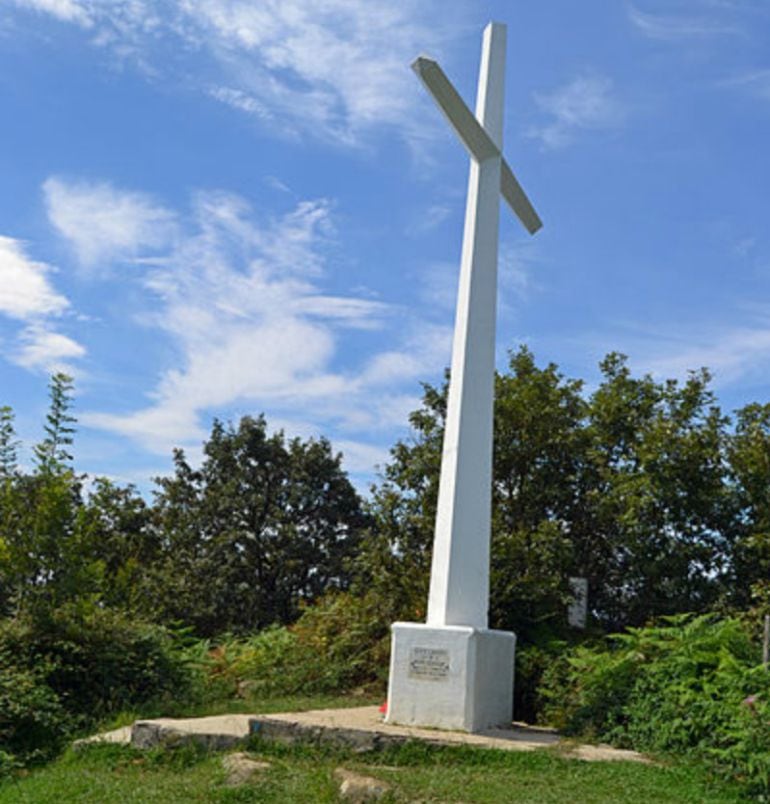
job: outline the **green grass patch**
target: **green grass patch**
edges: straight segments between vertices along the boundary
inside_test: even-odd
[[[530,753],[494,751],[467,747],[439,748],[412,743],[378,753],[356,754],[347,750],[300,745],[288,746],[256,740],[250,746],[255,757],[272,763],[253,783],[237,788],[226,788],[219,756],[188,745],[176,749],[141,752],[121,746],[94,746],[80,752],[69,752],[48,766],[0,784],[0,804],[39,804],[43,802],[90,804],[178,802],[338,802],[334,769],[340,766],[383,779],[393,786],[390,802],[430,801],[441,802],[622,802],[740,802],[738,792],[725,785],[711,784],[705,773],[694,766],[651,766],[625,762],[591,763],[565,759],[550,749]]]

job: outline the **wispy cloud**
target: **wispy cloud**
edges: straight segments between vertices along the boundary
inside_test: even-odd
[[[28,369],[49,371],[60,370],[74,371],[69,360],[85,356],[85,347],[55,330],[52,322],[71,307],[68,299],[55,290],[49,279],[54,269],[47,264],[31,260],[21,242],[9,237],[0,236],[0,313],[23,324],[10,348],[5,350],[5,358]]]
[[[273,116],[269,109],[259,100],[255,96],[248,94],[242,90],[223,86],[216,86],[208,90],[208,94],[213,98],[240,111],[268,120],[272,119]]]
[[[86,349],[80,344],[71,338],[58,332],[50,330],[44,324],[30,326],[24,329],[20,336],[18,349],[12,354],[12,360],[19,365],[30,370],[41,370],[47,373],[59,371],[73,372],[71,360],[85,357]]]
[[[669,14],[656,14],[644,12],[629,2],[627,7],[629,20],[640,33],[649,38],[664,41],[678,41],[696,38],[705,38],[718,36],[743,34],[741,27],[735,23],[734,19],[728,21],[703,14],[682,16]]]
[[[706,367],[713,374],[715,388],[720,389],[746,384],[763,382],[770,370],[770,314],[768,310],[744,308],[741,312],[742,323],[691,322],[686,324],[674,322],[657,324],[653,329],[648,323],[616,322],[613,326],[612,340],[616,349],[630,356],[634,370],[648,372],[660,379],[673,377],[683,379],[691,372]],[[603,355],[607,351],[608,332],[590,334],[583,338],[571,337],[569,348],[575,347],[583,354]]]
[[[37,12],[47,14],[66,22],[72,22],[85,27],[91,27],[92,21],[85,4],[75,0],[11,0],[16,6]]]
[[[71,244],[81,264],[91,270],[103,271],[115,257],[130,259],[148,249],[152,250],[167,245],[174,232],[174,216],[146,194],[118,190],[106,183],[74,182],[52,176],[43,185],[45,202],[49,219],[58,232]]]
[[[726,79],[720,82],[719,86],[723,87],[740,89],[755,97],[770,101],[770,68],[750,71]]]
[[[429,206],[417,216],[407,229],[407,234],[412,235],[419,235],[432,231],[440,226],[449,218],[452,213],[452,207],[447,204],[440,203],[436,203]]]
[[[408,65],[419,51],[440,49],[441,39],[452,26],[446,20],[458,13],[432,0],[420,4],[373,3],[368,0],[259,0],[183,0],[162,4],[145,0],[100,0],[14,0],[18,6],[49,14],[60,20],[91,27],[88,40],[123,62],[131,61],[151,76],[195,86],[204,94],[258,120],[276,134],[320,138],[337,144],[360,145],[384,126],[395,127],[418,148],[432,129],[430,118],[413,113],[422,99]],[[440,7],[443,25],[439,28],[433,22],[433,16]]]
[[[614,96],[612,81],[607,77],[599,75],[585,75],[577,77],[565,85],[551,92],[535,94],[535,102],[547,118],[545,122],[531,127],[528,132],[529,136],[540,141],[544,148],[551,149],[561,148],[571,143],[579,132],[613,128],[622,121],[623,115],[621,104]]]
[[[707,333],[694,333],[685,339],[681,337],[658,343],[653,349],[641,353],[645,368],[658,376],[683,376],[688,372],[705,366],[713,372],[716,387],[725,387],[742,380],[763,378],[770,367],[770,323],[766,326],[742,326],[721,328],[716,332],[712,329]]]
[[[333,204],[326,200],[303,201],[281,216],[266,219],[256,215],[242,198],[224,193],[199,193],[190,220],[177,216],[185,232],[150,269],[143,280],[153,312],[142,321],[166,335],[180,359],[166,369],[151,392],[149,405],[127,413],[92,411],[80,416],[84,424],[128,436],[154,452],[167,453],[173,445],[192,445],[203,439],[206,416],[235,409],[264,410],[270,418],[305,428],[310,410],[315,428],[349,433],[348,442],[357,444],[354,462],[383,451],[377,439],[395,425],[402,425],[415,403],[416,380],[445,365],[450,341],[447,327],[425,325],[406,310],[364,296],[331,294],[323,289],[330,251],[334,248]],[[340,362],[340,339],[397,324],[401,334],[394,336],[392,347],[353,365]]]

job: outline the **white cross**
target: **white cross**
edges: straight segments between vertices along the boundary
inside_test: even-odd
[[[485,28],[475,116],[468,108],[436,62],[424,57],[417,58],[412,66],[467,149],[471,158],[447,413],[442,458],[427,620],[429,626],[465,625],[486,629],[489,592],[489,577],[496,308],[499,216],[499,198],[501,194],[531,235],[543,225],[502,155],[504,80],[506,25],[491,23]]]

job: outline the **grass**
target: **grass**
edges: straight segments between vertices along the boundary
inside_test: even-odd
[[[253,783],[237,788],[226,788],[219,757],[190,746],[142,753],[123,746],[94,746],[77,753],[70,751],[52,764],[0,785],[0,804],[103,804],[201,802],[338,802],[334,769],[340,766],[383,779],[393,786],[387,802],[563,802],[567,801],[594,802],[739,802],[739,794],[729,787],[711,784],[701,769],[688,766],[655,766],[624,762],[590,763],[565,759],[550,749],[529,753],[495,751],[465,747],[436,748],[414,743],[378,753],[363,755],[336,749],[307,746],[283,746],[254,739],[249,748],[255,757],[272,763]]]

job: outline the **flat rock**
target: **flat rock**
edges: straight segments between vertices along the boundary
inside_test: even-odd
[[[564,742],[553,729],[512,722],[510,728],[490,729],[476,733],[432,729],[384,723],[377,706],[361,707],[265,715],[252,717],[251,731],[267,739],[287,743],[300,742],[325,743],[361,752],[402,744],[410,740],[436,745],[462,745],[516,751],[532,751],[549,747],[563,751],[564,756],[585,761],[626,761],[649,763],[649,759],[640,753],[606,746],[578,745]]]
[[[73,742],[73,749],[78,750],[88,745],[101,744],[119,744],[128,745],[131,741],[131,725],[106,732],[79,739]]]
[[[379,779],[367,776],[342,768],[337,768],[334,772],[334,776],[340,783],[339,793],[344,800],[354,802],[365,802],[377,800],[390,791],[391,786]]]
[[[247,754],[243,752],[237,752],[226,755],[222,760],[222,765],[227,775],[225,783],[229,786],[236,786],[244,784],[252,780],[255,775],[270,768],[271,764],[268,762],[255,760]]]
[[[134,723],[131,732],[131,745],[135,748],[144,749],[159,746],[171,746],[188,742],[194,742],[210,750],[228,750],[241,744],[249,735],[250,715],[222,715],[197,718],[185,718],[179,719],[165,718],[150,720],[141,720]]]
[[[471,733],[401,726],[384,723],[377,706],[262,715],[226,715],[197,718],[141,720],[127,727],[76,741],[75,748],[95,743],[130,743],[132,747],[142,749],[158,746],[171,746],[192,741],[212,750],[231,750],[241,746],[251,733],[269,740],[287,743],[304,742],[331,745],[360,753],[398,745],[414,739],[432,745],[463,745],[517,751],[533,751],[551,746],[566,757],[589,761],[627,761],[650,763],[648,758],[636,752],[604,746],[582,745],[563,740],[552,730],[514,723],[508,728],[492,729],[477,733]]]

